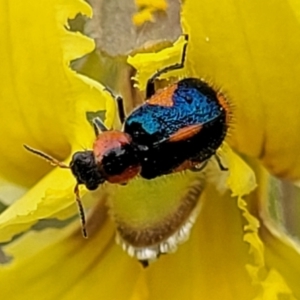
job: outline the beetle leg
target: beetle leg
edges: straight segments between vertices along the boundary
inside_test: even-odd
[[[121,123],[122,124],[123,124],[126,118],[126,116],[124,106],[124,102],[122,97],[121,96],[117,96],[116,100],[117,102],[118,111],[119,119]]]
[[[196,172],[202,171],[207,165],[208,164],[208,160],[205,161],[200,163],[200,162],[192,167],[193,168],[190,168],[191,171]]]
[[[81,220],[82,234],[84,238],[87,238],[88,236],[86,226],[86,222],[84,210],[81,200],[79,192],[79,184],[77,183],[74,189],[75,197],[78,206],[80,218]]]
[[[181,60],[181,62],[170,66],[168,66],[162,69],[157,71],[147,82],[146,89],[146,99],[148,99],[155,94],[155,81],[158,77],[167,72],[183,68],[184,66],[185,59],[187,47],[187,42],[189,37],[188,34],[184,34],[184,37],[186,41],[185,45],[183,46],[183,50]]]
[[[126,116],[124,106],[124,102],[122,97],[118,95],[118,96],[113,93],[108,87],[105,87],[105,90],[109,92],[112,97],[116,101],[118,110],[119,121],[120,119],[121,124],[123,124],[126,118]]]
[[[228,171],[228,168],[223,166],[223,165],[220,158],[217,154],[214,154],[214,156],[216,160],[221,171]]]
[[[107,131],[109,130],[105,125],[102,120],[98,117],[97,117],[92,120],[94,129],[94,131],[97,138],[100,133],[101,135],[101,132]]]

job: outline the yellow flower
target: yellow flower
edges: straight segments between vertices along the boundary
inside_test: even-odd
[[[212,159],[205,173],[176,174],[149,181],[141,179],[134,180],[127,186],[106,185],[94,193],[81,190],[85,207],[92,207],[88,219],[89,240],[81,238],[78,219],[68,219],[77,213],[73,191],[75,181],[68,170],[55,169],[25,152],[22,145],[26,143],[69,163],[71,154],[83,148],[90,148],[94,139],[93,131],[88,119],[92,116],[105,114],[105,124],[111,128],[115,118],[114,100],[102,85],[71,70],[69,62],[93,50],[93,42],[80,34],[68,31],[67,19],[73,18],[79,12],[91,16],[91,9],[82,0],[54,0],[45,2],[1,1],[0,7],[4,13],[2,17],[0,55],[2,63],[0,70],[1,128],[0,195],[5,203],[14,202],[0,215],[0,241],[9,243],[3,247],[7,260],[0,268],[1,296],[7,299],[213,299],[300,299],[298,280],[300,273],[300,259],[299,246],[273,224],[268,211],[268,186],[270,177],[262,164],[273,174],[292,180],[299,180],[298,150],[299,109],[296,103],[299,69],[297,56],[299,24],[297,10],[299,5],[293,1],[271,3],[213,3],[209,1],[186,1],[183,7],[182,21],[184,30],[190,37],[185,69],[165,75],[194,76],[205,79],[223,90],[232,104],[233,118],[228,141],[239,153],[246,155],[247,164],[225,144],[218,152],[228,165],[230,172],[220,172]],[[174,253],[160,258],[145,271],[135,259],[129,257],[114,241],[115,225],[108,216],[104,203],[108,197],[116,222],[120,216],[130,220],[137,216],[151,219],[172,207],[182,193],[188,190],[194,181],[201,185],[200,212],[189,239]],[[184,42],[181,38],[174,46],[155,54],[138,54],[128,61],[138,69],[139,88],[143,91],[146,81],[156,70],[179,61]],[[62,228],[43,228],[38,231],[29,229],[41,219],[69,220]],[[150,203],[149,210],[141,214],[144,203]],[[10,240],[23,232],[16,240]]]

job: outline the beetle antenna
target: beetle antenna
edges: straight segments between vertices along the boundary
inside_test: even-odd
[[[70,167],[64,163],[59,161],[58,160],[43,152],[36,149],[32,148],[27,145],[23,145],[26,150],[34,154],[43,158],[52,164],[52,165],[57,166],[61,168],[67,168],[69,169]]]
[[[79,185],[78,182],[75,186],[74,191],[76,197],[76,201],[78,206],[79,212],[81,223],[82,230],[82,234],[84,238],[88,238],[88,236],[86,228],[86,222],[84,209],[82,204],[79,192]]]
[[[82,231],[83,237],[87,238],[88,237],[86,227],[86,222],[84,210],[81,200],[79,192],[79,184],[77,183],[74,189],[75,197],[78,206],[80,218],[81,220]],[[23,145],[25,149],[34,154],[43,158],[52,164],[61,168],[66,168],[70,169],[70,167],[64,163],[59,161],[47,154],[43,152],[25,145]]]

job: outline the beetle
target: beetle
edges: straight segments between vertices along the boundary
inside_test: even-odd
[[[159,70],[148,80],[146,87],[146,100],[126,117],[122,98],[115,96],[108,90],[115,99],[117,104],[120,120],[123,125],[123,130],[108,130],[100,118],[93,119],[93,124],[96,137],[92,150],[78,151],[73,155],[69,166],[40,151],[24,145],[27,150],[45,159],[54,165],[70,169],[77,181],[74,191],[77,203],[79,207],[82,225],[83,236],[87,237],[85,216],[79,193],[79,185],[84,184],[88,190],[94,190],[105,182],[125,184],[138,175],[149,180],[160,176],[189,169],[193,171],[199,171],[203,169],[211,157],[215,156],[221,170],[227,170],[221,163],[216,151],[222,143],[226,135],[229,124],[229,106],[224,96],[216,91],[205,82],[197,78],[185,78],[169,85],[163,89],[156,91],[155,82],[159,76],[170,71],[183,68],[187,49],[188,35],[185,35],[186,42],[183,48],[181,62]]]

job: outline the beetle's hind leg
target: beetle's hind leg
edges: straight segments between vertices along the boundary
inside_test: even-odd
[[[196,164],[191,168],[190,169],[191,171],[196,172],[202,171],[207,165],[209,161],[209,159],[208,159],[203,162],[200,162]],[[222,164],[220,157],[216,154],[212,155],[214,156],[219,167],[221,171],[228,171],[229,169]]]
[[[214,154],[214,156],[221,171],[228,171],[228,168],[223,165],[220,158],[217,154]]]
[[[148,99],[155,94],[155,80],[161,75],[170,71],[181,69],[184,67],[185,58],[186,54],[188,38],[189,38],[188,34],[184,34],[184,39],[185,37],[186,42],[183,47],[182,57],[181,58],[181,62],[170,66],[168,66],[162,69],[157,71],[147,82],[146,89],[146,99]]]

